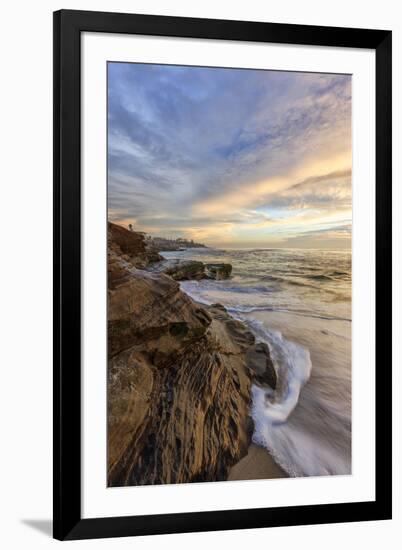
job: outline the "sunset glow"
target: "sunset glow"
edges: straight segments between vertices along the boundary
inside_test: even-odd
[[[253,70],[108,63],[108,198],[109,219],[155,236],[191,238],[210,246],[239,248],[243,247],[328,248],[350,248],[352,215],[351,184],[352,153],[351,148],[351,76],[339,75]]]

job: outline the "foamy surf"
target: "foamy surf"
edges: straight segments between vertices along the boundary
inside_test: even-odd
[[[291,475],[297,475],[292,463],[272,445],[273,430],[279,426],[286,423],[289,417],[297,405],[301,390],[310,377],[312,365],[309,351],[299,344],[285,339],[279,331],[266,330],[261,322],[243,318],[238,310],[231,312],[233,316],[246,323],[255,335],[257,341],[265,342],[269,347],[278,378],[277,390],[255,386],[252,387],[252,407],[251,411],[255,427],[253,441],[257,444],[266,448],[283,468]],[[182,284],[193,298],[206,304],[207,300],[194,290],[194,285],[190,290],[186,284]]]
[[[317,446],[317,437],[322,428],[318,422],[316,427],[317,431],[309,429],[298,419],[293,419],[292,416],[299,402],[300,395],[309,379],[312,371],[312,364],[309,350],[302,346],[283,337],[280,331],[267,330],[261,322],[254,320],[246,321],[258,340],[268,344],[278,377],[278,382],[276,390],[261,387],[254,385],[252,389],[252,405],[251,412],[255,425],[253,437],[253,442],[267,449],[275,460],[291,477],[310,476],[320,476],[349,473],[350,465],[341,453],[337,453],[333,445],[326,443],[325,438],[320,438],[320,444]],[[337,415],[334,410],[334,422]],[[310,423],[315,423],[311,418]]]
[[[253,331],[259,341],[265,342],[269,347],[272,359],[276,369],[278,378],[277,389],[273,391],[269,389],[256,388],[253,392],[253,404],[256,399],[261,405],[261,393],[264,394],[264,402],[265,412],[264,416],[271,425],[280,424],[286,422],[297,404],[299,399],[301,389],[308,380],[310,376],[312,365],[309,351],[300,345],[285,339],[279,331],[271,331],[264,329],[262,322],[252,320],[247,323]],[[254,419],[256,425],[259,420],[256,415]],[[253,412],[255,408],[253,405]]]

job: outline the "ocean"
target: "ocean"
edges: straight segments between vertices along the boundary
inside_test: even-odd
[[[227,249],[197,248],[161,254],[166,258],[194,259],[209,263],[225,262],[233,265],[232,278],[223,281],[207,280],[181,282],[181,289],[196,300],[205,304],[222,303],[233,316],[247,324],[258,341],[267,342],[278,374],[276,391],[254,385],[252,389],[252,414],[255,426],[253,441],[268,450],[279,465],[292,477],[335,475],[348,475],[351,471],[351,252],[290,249]]]

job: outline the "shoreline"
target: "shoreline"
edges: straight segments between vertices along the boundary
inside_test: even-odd
[[[269,394],[269,402],[278,403],[285,419],[292,418],[280,426],[275,420],[276,410],[263,409],[266,405],[262,396],[252,414],[259,430],[254,439],[264,448],[272,451],[272,456],[283,464],[290,477],[341,475],[350,474],[351,468],[352,425],[351,408],[351,346],[350,257],[347,252],[339,252],[339,257],[323,251],[308,258],[303,257],[262,255],[215,253],[215,261],[229,262],[234,266],[235,282],[226,283],[221,291],[218,283],[184,283],[182,289],[203,305],[215,301],[224,304],[231,316],[246,324],[257,339],[270,344],[276,357],[281,383],[277,394]],[[229,476],[227,480],[252,479],[254,468],[260,479],[279,476],[276,470],[272,473],[265,456],[258,452],[259,460],[244,458]],[[297,401],[281,389],[286,388],[286,380],[298,390]],[[290,285],[292,269],[300,273],[300,285]],[[201,255],[193,255],[189,252],[182,257],[202,259]],[[292,360],[298,365],[296,371],[292,367]],[[279,283],[275,278],[278,273],[281,278]],[[257,400],[258,392],[251,397]],[[251,455],[256,453],[250,448]]]
[[[230,481],[276,479],[283,479],[291,476],[277,464],[267,449],[252,442],[251,442],[248,448],[246,455],[230,468],[226,481]],[[181,289],[194,303],[208,309],[213,305],[200,302]],[[235,320],[235,317],[226,311],[228,316]],[[248,327],[244,322],[240,321],[246,329]]]
[[[248,449],[248,453],[237,463],[231,468],[228,476],[227,481],[251,480],[266,479],[275,479],[288,478],[289,476],[274,460],[266,449],[255,444],[252,442]]]

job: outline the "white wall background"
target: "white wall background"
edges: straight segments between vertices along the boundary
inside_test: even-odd
[[[42,0],[34,3],[22,0],[7,3],[2,7],[0,110],[1,146],[0,287],[1,378],[0,383],[0,546],[11,550],[15,548],[46,549],[59,543],[50,539],[52,450],[51,432],[52,426],[52,309],[52,11],[61,8],[132,12],[292,23],[393,29],[394,35],[394,281],[401,280],[401,249],[402,217],[397,209],[401,202],[401,162],[398,154],[402,150],[401,133],[401,42],[402,20],[397,1],[341,0],[331,3],[314,0],[283,0],[274,3],[257,0],[206,0],[191,3],[184,0],[125,0],[71,1]],[[138,549],[162,548],[166,550],[226,546],[233,548],[250,547],[332,549],[360,547],[368,550],[382,547],[397,548],[402,536],[401,462],[401,423],[402,357],[400,341],[402,304],[400,285],[394,284],[395,336],[394,406],[395,412],[394,435],[394,520],[387,522],[314,526],[105,540],[75,542],[75,546],[81,548],[127,548],[135,544]]]

